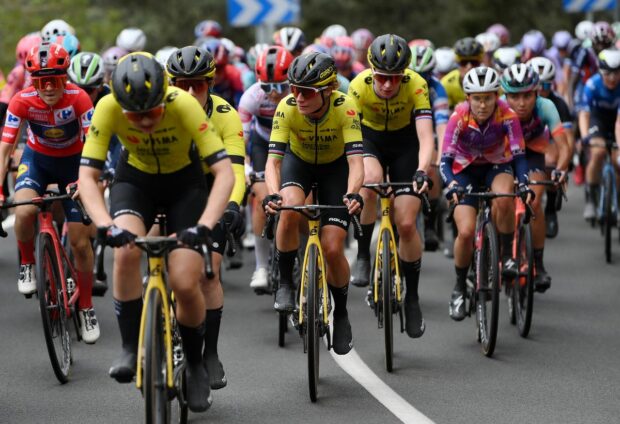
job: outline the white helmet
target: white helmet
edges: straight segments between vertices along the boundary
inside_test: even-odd
[[[492,68],[484,66],[480,66],[472,69],[467,72],[463,80],[463,89],[466,94],[477,93],[495,92],[499,91],[500,86],[498,73]]]
[[[589,37],[594,25],[592,21],[585,20],[578,23],[575,28],[575,35],[579,40],[583,41],[590,38]]]
[[[49,41],[52,36],[59,35],[63,35],[66,33],[73,35],[75,35],[75,29],[65,21],[61,19],[54,19],[46,24],[41,30],[41,34],[43,41]]]
[[[507,68],[516,63],[518,63],[521,56],[521,52],[517,49],[513,47],[501,47],[494,52],[493,59],[493,63],[495,67],[498,71],[502,71]]]
[[[483,33],[476,35],[475,40],[477,41],[483,46],[485,53],[492,53],[500,47],[501,43],[500,38],[496,34],[489,32],[485,32],[487,33]]]
[[[549,59],[545,57],[534,57],[527,62],[539,75],[541,82],[552,82],[555,77],[555,66],[553,62]]]
[[[345,27],[339,24],[334,24],[325,28],[323,32],[322,31],[322,36],[329,37],[327,38],[335,39],[339,37],[346,36],[348,35],[347,31]]]
[[[169,46],[165,46],[158,50],[155,55],[156,60],[165,68],[169,57],[174,52],[179,49],[177,47]]]
[[[435,60],[436,62],[435,71],[444,74],[449,72],[457,67],[455,54],[452,48],[446,47],[441,47],[435,50]]]
[[[116,39],[116,45],[127,50],[131,52],[139,51],[143,51],[145,47],[146,43],[146,36],[142,30],[138,28],[127,28],[122,30],[119,34]]]
[[[221,37],[220,40],[222,44],[223,44],[227,51],[229,56],[233,56],[236,47],[235,43],[231,40],[227,38]]]
[[[302,51],[307,45],[305,35],[301,29],[296,27],[282,27],[277,35],[278,40],[278,44],[280,45],[290,52]]]

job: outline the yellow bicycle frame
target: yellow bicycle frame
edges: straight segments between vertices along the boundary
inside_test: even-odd
[[[323,324],[328,325],[328,289],[326,280],[326,276],[323,252],[321,247],[319,235],[320,223],[320,216],[316,219],[308,219],[309,232],[309,236],[304,255],[303,270],[301,284],[301,289],[299,295],[299,324],[301,325],[304,321],[303,313],[304,295],[307,291],[307,272],[308,260],[310,249],[313,245],[317,247],[318,255],[317,260],[320,272],[319,275],[319,285],[318,289],[322,291]]]
[[[142,389],[142,364],[145,346],[143,346],[146,323],[146,313],[148,309],[148,303],[149,295],[152,290],[159,290],[162,300],[162,305],[164,320],[164,339],[166,347],[166,363],[167,375],[166,382],[167,388],[171,389],[174,387],[173,374],[172,335],[169,300],[167,290],[162,275],[162,271],[164,268],[164,261],[162,256],[153,257],[149,256],[148,260],[149,264],[149,278],[144,297],[144,303],[141,316],[138,351],[137,356],[137,365],[136,388]]]
[[[383,230],[387,229],[390,235],[390,243],[389,248],[392,253],[392,262],[391,267],[394,269],[396,301],[400,304],[401,300],[401,283],[398,253],[395,242],[395,238],[393,228],[390,217],[390,196],[380,196],[381,213],[382,215],[379,230],[379,237],[377,243],[375,258],[375,263],[373,279],[374,289],[374,304],[378,303],[379,299],[379,274],[380,276],[379,262],[380,252],[382,251],[383,243],[381,235]]]

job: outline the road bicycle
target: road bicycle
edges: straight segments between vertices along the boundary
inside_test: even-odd
[[[618,226],[618,194],[616,182],[616,171],[612,161],[612,150],[618,146],[615,143],[607,142],[605,146],[607,151],[602,171],[602,179],[600,189],[597,211],[597,215],[602,234],[604,237],[604,250],[606,262],[611,264],[612,260],[612,228]]]

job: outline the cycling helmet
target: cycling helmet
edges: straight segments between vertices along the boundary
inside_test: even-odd
[[[213,20],[204,20],[197,24],[194,30],[194,33],[197,38],[208,37],[221,37],[222,33],[222,26],[217,22]]]
[[[63,35],[56,35],[51,37],[49,41],[60,45],[69,53],[70,57],[74,57],[76,55],[80,52],[80,44],[78,39],[73,35],[68,33]]]
[[[501,72],[505,69],[514,64],[520,62],[521,52],[520,54],[519,50],[513,47],[501,47],[494,52],[493,57],[493,64],[496,69]]]
[[[255,69],[257,80],[264,83],[279,82],[285,82],[288,78],[288,70],[293,60],[293,56],[288,50],[281,46],[271,46],[260,54],[257,60]]]
[[[118,35],[116,39],[116,45],[127,50],[131,52],[139,51],[143,51],[145,47],[146,43],[146,35],[141,29],[137,28],[126,28],[121,31]]]
[[[270,46],[265,43],[257,43],[249,49],[246,57],[248,65],[250,69],[254,69],[258,58],[263,51],[267,50]]]
[[[41,36],[44,41],[50,41],[51,37],[58,35],[70,34],[75,35],[75,29],[65,21],[60,19],[54,19],[46,24],[41,30]]]
[[[225,47],[227,54],[227,55],[230,59],[234,53],[234,51],[236,47],[235,43],[231,40],[223,37],[219,39],[224,47]]]
[[[553,46],[560,50],[563,50],[567,49],[569,44],[572,39],[571,34],[567,31],[562,30],[555,32],[553,36],[552,41]]]
[[[121,58],[129,53],[128,51],[122,48],[117,46],[113,46],[102,53],[102,57],[104,64],[104,66],[107,72],[112,72],[115,67],[120,59]]]
[[[291,84],[313,87],[324,87],[337,80],[337,74],[335,64],[333,58],[327,54],[315,52],[301,55],[295,58],[289,67],[288,72],[288,79]]]
[[[590,38],[593,44],[604,48],[608,48],[612,46],[615,40],[616,36],[610,24],[603,21],[599,21],[594,24],[590,34]]]
[[[167,87],[167,79],[163,68],[151,53],[141,52],[135,52],[125,56],[119,61],[117,66],[112,75],[111,82],[112,93],[119,104],[124,110],[135,112],[142,112],[147,111],[157,106],[162,103]]]
[[[367,28],[361,28],[354,31],[351,35],[352,41],[353,41],[353,45],[356,50],[367,50],[374,38],[374,35]]]
[[[536,57],[531,59],[527,63],[527,65],[531,66],[538,74],[541,82],[550,82],[554,81],[555,77],[555,66],[553,62],[549,59],[545,57]]]
[[[292,53],[299,53],[305,48],[307,44],[305,36],[302,30],[296,27],[282,27],[277,33],[277,38],[276,43]]]
[[[355,58],[354,50],[350,47],[336,45],[330,50],[330,54],[334,59],[337,69],[346,69],[351,66],[352,66]]]
[[[442,74],[446,74],[457,67],[456,60],[456,56],[453,49],[448,47],[440,47],[435,51],[435,55],[436,65],[435,71]]]
[[[501,43],[499,38],[496,34],[489,32],[478,34],[474,39],[479,42],[483,47],[485,53],[491,54],[500,47]]]
[[[412,58],[409,68],[413,70],[418,73],[424,73],[431,72],[436,65],[436,59],[435,61],[434,51],[432,47],[417,45],[419,46],[412,46],[410,47]]]
[[[67,72],[70,80],[77,85],[83,88],[95,88],[101,86],[104,80],[104,66],[102,58],[98,54],[89,52],[82,52],[73,57],[69,68]]]
[[[457,62],[464,60],[473,60],[482,61],[484,52],[484,49],[482,45],[472,37],[467,37],[461,39],[456,42],[454,46],[454,50],[456,57]]]
[[[546,46],[546,41],[545,37],[543,33],[537,30],[530,30],[524,34],[521,40],[521,44],[523,48],[523,51],[529,50],[531,55],[537,56],[542,54]]]
[[[502,46],[508,45],[510,42],[510,32],[505,26],[500,23],[496,23],[487,28],[486,32],[495,34],[500,40]]]
[[[520,93],[533,91],[538,88],[539,80],[539,75],[530,65],[524,64],[515,64],[504,70],[500,83],[504,92],[509,93]]]
[[[51,75],[65,75],[70,63],[70,57],[66,50],[59,44],[48,42],[44,42],[39,45],[32,47],[25,61],[25,68],[32,76]]]
[[[21,38],[18,43],[16,47],[16,58],[18,63],[22,64],[24,63],[29,52],[32,48],[39,45],[42,40],[39,33],[30,33]]]
[[[211,38],[204,42],[200,47],[208,51],[212,55],[215,60],[217,66],[225,66],[228,62],[228,51],[219,39]]]
[[[179,48],[172,46],[165,46],[160,49],[155,53],[155,57],[158,62],[165,68],[167,63],[167,61],[171,54],[177,50]]]
[[[208,51],[202,48],[194,46],[187,46],[180,49],[176,49],[169,57],[166,64],[166,70],[171,77],[177,77],[188,78],[197,77],[214,78],[216,70],[216,64],[212,54]]]
[[[354,47],[353,41],[351,37],[349,36],[339,36],[341,37],[337,37],[334,41],[335,42],[335,46],[346,47],[353,49]]]
[[[593,24],[594,26],[593,22],[586,20],[585,20],[578,23],[575,28],[575,34],[576,38],[582,41],[583,41],[590,38],[590,34],[592,30]]]
[[[618,21],[616,21],[611,24],[611,26],[612,28],[617,37],[620,33],[620,22]]]
[[[603,70],[612,71],[616,71],[620,70],[620,50],[612,49],[605,49],[599,53],[598,57],[599,69]]]
[[[311,44],[306,47],[301,54],[305,54],[315,52],[329,54],[330,49],[322,44],[318,44],[314,43],[316,44]]]
[[[377,37],[372,43],[368,50],[368,61],[373,69],[390,72],[403,72],[409,65],[411,61],[411,51],[405,40],[401,37],[393,34],[385,34]]]
[[[463,89],[466,94],[477,93],[495,92],[499,91],[500,86],[499,83],[499,74],[492,68],[484,66],[480,67],[475,67],[467,72],[463,80]]]
[[[323,32],[322,31],[322,36],[324,36],[335,40],[338,37],[342,36],[346,36],[348,35],[347,31],[345,27],[339,24],[334,24],[325,28]]]
[[[430,40],[426,39],[414,39],[408,42],[408,46],[411,47],[419,46],[435,48],[433,43]]]

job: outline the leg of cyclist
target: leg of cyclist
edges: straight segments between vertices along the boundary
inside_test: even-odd
[[[441,195],[442,183],[439,174],[439,169],[435,166],[431,166],[429,169],[429,176],[433,182],[433,188],[429,191],[428,195],[430,206],[430,211],[429,215],[425,217],[424,234],[424,251],[436,251],[439,246],[439,241],[436,228],[437,226],[437,219],[439,200]],[[433,156],[433,163],[436,163],[437,152],[435,149]]]
[[[546,237],[553,238],[557,236],[558,232],[558,224],[556,207],[557,191],[555,187],[547,187],[546,192],[546,204],[544,209],[546,228]],[[550,179],[552,171],[557,167],[558,153],[558,149],[556,143],[550,143],[547,148],[545,155],[546,174],[545,179]]]
[[[545,190],[544,186],[536,185],[531,186],[536,196],[531,205],[534,211],[534,218],[531,223],[533,242],[533,250],[536,273],[534,280],[535,287],[537,291],[542,292],[546,291],[550,286],[551,282],[551,278],[545,270],[543,262],[543,256],[545,240],[545,219],[544,210],[542,206],[542,197]],[[546,178],[546,173],[539,169],[531,172],[529,176],[531,180],[542,180]]]
[[[596,212],[600,181],[602,168],[606,154],[604,137],[594,137],[590,140],[589,155],[589,159],[587,164],[585,173],[586,187],[586,203],[584,211],[584,219],[592,219],[596,218]]]
[[[265,183],[261,182],[253,184],[252,188],[255,198],[255,203],[258,207],[254,209],[252,219],[253,232],[255,236],[255,250],[256,266],[250,282],[250,287],[254,289],[265,289],[268,285],[268,274],[267,270],[270,245],[270,241],[266,238],[261,238],[262,230],[265,224],[265,216],[260,205],[267,194],[267,188]]]
[[[476,208],[474,199],[464,199],[462,204],[458,205],[454,211],[454,221],[458,230],[457,236],[454,242],[454,260],[456,276],[456,283],[452,293],[449,308],[449,313],[451,318],[456,321],[462,321],[465,317],[465,303],[466,281],[474,251],[474,240],[476,220]]]
[[[34,252],[35,222],[38,210],[36,206],[27,205],[15,208],[15,233],[21,258],[20,271],[18,282],[18,291],[23,294],[27,295],[36,292],[36,282],[34,266],[35,262]],[[17,202],[29,200],[39,194],[33,189],[19,187],[15,193],[15,201]]]
[[[498,231],[500,244],[500,255],[502,263],[502,275],[506,278],[514,278],[517,274],[516,263],[512,255],[512,245],[514,234],[514,198],[498,198],[493,200],[493,208],[495,212],[493,214],[495,225]],[[514,178],[510,166],[500,166],[487,175],[488,180],[490,173],[492,177],[491,190],[497,193],[510,193],[514,192]]]

